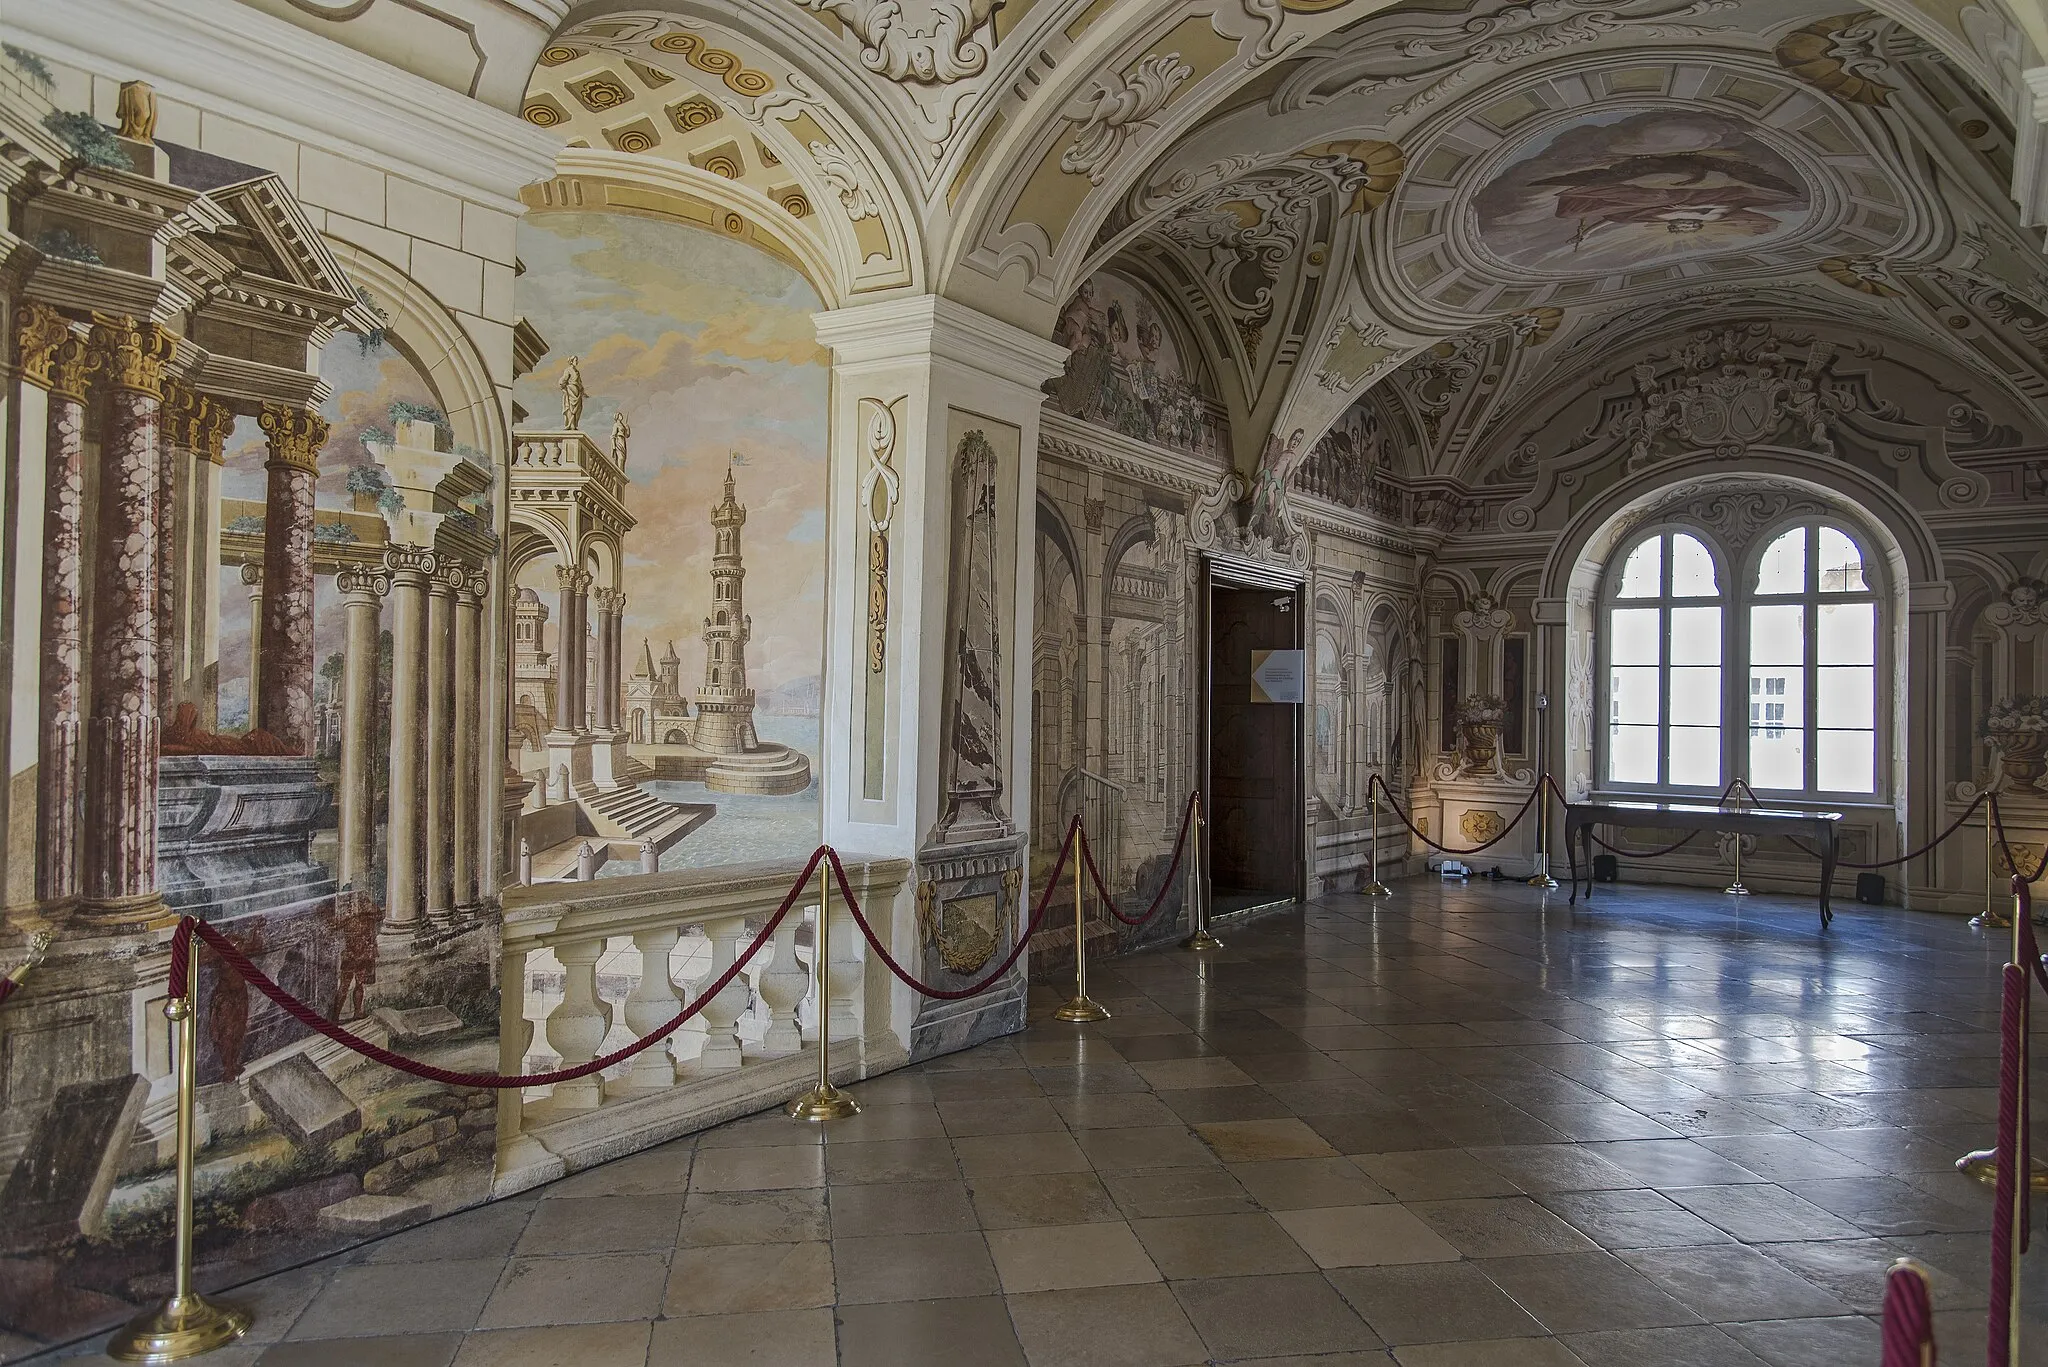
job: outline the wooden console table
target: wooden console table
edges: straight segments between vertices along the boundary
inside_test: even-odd
[[[1577,900],[1579,884],[1579,848],[1584,847],[1587,899],[1592,897],[1593,828],[1597,825],[1779,835],[1808,836],[1816,840],[1821,864],[1819,906],[1823,929],[1832,921],[1831,888],[1838,857],[1838,829],[1843,813],[1755,807],[1733,808],[1697,803],[1600,801],[1566,804],[1564,839],[1571,864],[1572,902]]]

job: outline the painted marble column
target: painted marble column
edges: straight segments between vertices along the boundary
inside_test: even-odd
[[[86,909],[99,916],[121,920],[153,918],[162,908],[156,890],[157,763],[159,754],[157,599],[161,404],[166,370],[175,338],[155,323],[105,316],[96,318],[91,337],[110,390],[102,447],[92,605],[91,689],[84,813],[84,894]]]
[[[157,705],[160,716],[167,720],[173,717],[179,638],[174,619],[181,593],[180,572],[182,564],[179,501],[181,453],[178,447],[178,432],[184,425],[185,412],[198,398],[191,390],[167,380],[164,384],[158,432],[158,571],[155,609],[157,621]]]
[[[607,705],[609,710],[608,729],[615,733],[623,730],[624,722],[622,693],[624,677],[623,670],[624,630],[623,615],[626,596],[622,590],[615,590],[612,595],[611,636],[609,653]]]
[[[61,902],[77,896],[80,826],[83,680],[84,512],[84,403],[100,358],[56,311],[34,303],[23,305],[19,337],[23,378],[48,390],[42,565],[42,612],[37,790],[38,840],[35,888],[38,901]]]
[[[453,723],[453,871],[455,908],[460,912],[472,911],[479,901],[480,795],[481,644],[484,611],[489,581],[484,571],[472,570],[457,585],[455,608]]]
[[[247,591],[249,606],[249,653],[247,679],[247,728],[255,729],[258,719],[263,669],[262,625],[264,618],[264,570],[262,565],[246,561],[240,568],[240,577]]]
[[[451,857],[453,778],[454,620],[457,585],[467,576],[460,562],[443,557],[427,587],[425,735],[425,832],[426,917],[435,925],[445,925],[453,920],[454,890]]]
[[[390,576],[378,570],[350,566],[336,577],[343,598],[345,625],[342,685],[341,749],[338,788],[339,883],[344,887],[367,892],[374,855],[374,822],[370,780],[373,754],[380,617],[383,597],[390,589]]]
[[[557,566],[556,571],[558,587],[555,714],[554,725],[556,730],[573,732],[578,729],[580,706],[576,701],[577,691],[574,663],[581,629],[576,614],[578,573],[573,567]]]
[[[233,412],[218,399],[196,394],[172,416],[178,427],[173,441],[183,454],[185,496],[180,517],[183,549],[178,572],[183,588],[174,621],[174,701],[194,703],[201,729],[217,730],[217,677],[219,630],[220,559],[219,477],[225,439],[233,423]]]
[[[421,929],[420,840],[422,825],[420,791],[422,751],[426,739],[424,674],[429,584],[438,565],[434,553],[418,547],[400,545],[386,550],[386,567],[391,577],[393,651],[390,714],[389,782],[387,800],[387,894],[380,933],[387,937],[411,937]]]
[[[264,553],[266,589],[262,622],[260,710],[253,713],[255,725],[277,737],[297,753],[311,753],[313,731],[314,644],[313,633],[314,574],[313,565],[314,493],[319,452],[327,437],[328,425],[320,416],[305,409],[265,404],[258,420],[268,439]]]

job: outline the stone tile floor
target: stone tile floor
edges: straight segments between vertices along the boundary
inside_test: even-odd
[[[1989,1192],[1950,1169],[1954,1156],[1990,1140],[1995,1112],[1995,978],[2002,947],[1955,919],[1850,906],[1822,936],[1809,901],[1633,887],[1605,890],[1593,911],[1514,885],[1445,886],[1417,880],[1382,902],[1341,895],[1223,931],[1230,947],[1209,957],[1164,950],[1100,965],[1090,982],[1115,1018],[1086,1028],[1050,1021],[1059,993],[1039,989],[1027,1032],[859,1085],[864,1114],[816,1131],[771,1114],[739,1121],[240,1289],[259,1317],[250,1340],[203,1361],[228,1366],[512,1367],[770,1364],[1176,1367],[1210,1362],[1428,1367],[1876,1367],[1883,1269],[1904,1253],[1933,1269],[1938,1333],[1952,1361],[1973,1361],[1983,1345]],[[2031,1362],[2048,1364],[2048,1252],[2030,1259]]]

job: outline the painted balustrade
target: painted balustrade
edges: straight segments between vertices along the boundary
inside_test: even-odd
[[[559,882],[507,889],[503,925],[501,1006],[506,1068],[576,1066],[655,1031],[725,972],[760,934],[804,866],[799,859],[582,882]],[[741,1114],[768,1108],[801,1090],[817,1073],[814,952],[817,901],[816,877],[759,952],[695,1016],[665,1039],[602,1074],[525,1092],[500,1092],[497,1194],[504,1194]],[[881,1012],[867,1010],[886,972],[870,956],[836,888],[833,892],[828,1004],[835,1075],[857,1076],[902,1062],[902,1045]],[[905,860],[845,858],[848,879],[875,924],[886,927],[910,869]]]

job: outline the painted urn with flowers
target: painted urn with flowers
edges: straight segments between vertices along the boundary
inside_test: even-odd
[[[2039,792],[2038,781],[2048,770],[2048,698],[2040,695],[2021,695],[2000,700],[1993,704],[1980,726],[1980,734],[1997,748],[2006,781],[2017,791]]]
[[[1463,756],[1467,770],[1490,770],[1496,767],[1500,730],[1505,710],[1504,702],[1498,695],[1474,694],[1468,696],[1460,706],[1456,718],[1462,741]]]

